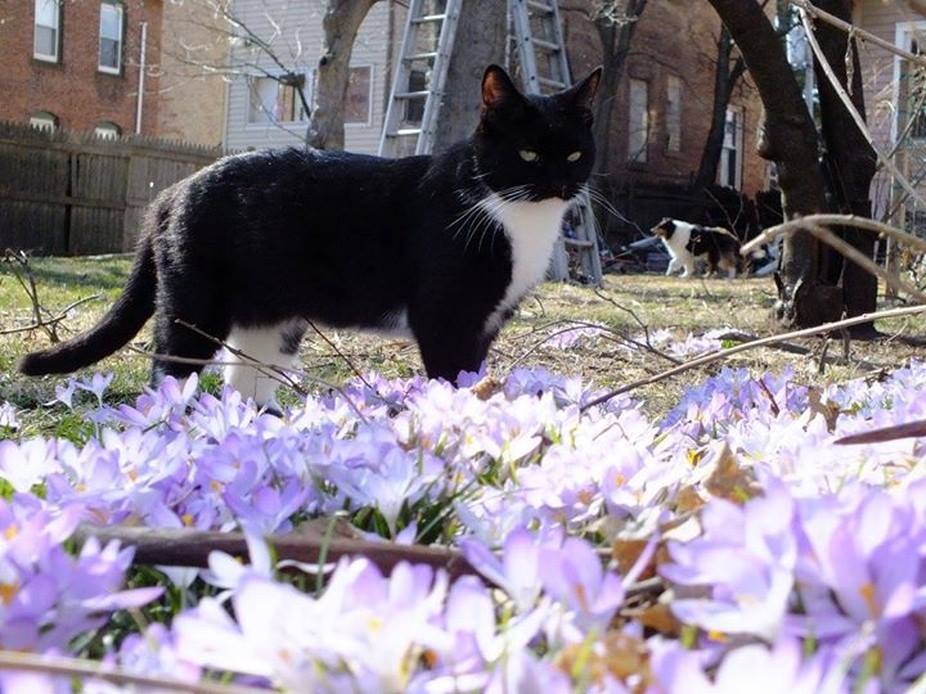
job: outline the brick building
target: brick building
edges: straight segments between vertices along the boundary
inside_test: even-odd
[[[685,185],[697,171],[710,125],[713,104],[716,45],[721,26],[718,16],[706,0],[649,2],[636,30],[612,115],[613,127],[610,142],[610,173],[625,184],[669,182]],[[761,103],[746,74],[732,100],[727,115],[727,136],[717,182],[752,194],[766,186],[768,165],[755,153]],[[596,28],[588,18],[589,1],[560,3],[573,74],[579,75],[601,62],[601,45]]]
[[[77,0],[59,3],[55,0],[9,0],[0,10],[0,94],[0,119],[31,122],[38,126],[97,132],[107,135],[139,132],[153,135],[157,129],[159,81],[155,70],[144,70],[142,95],[139,99],[140,64],[158,65],[160,49],[162,0],[126,0],[117,3],[105,0]]]

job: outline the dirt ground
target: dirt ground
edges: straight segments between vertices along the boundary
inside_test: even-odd
[[[501,377],[514,366],[543,366],[559,373],[576,375],[605,387],[625,384],[674,366],[670,359],[645,348],[646,334],[668,329],[676,342],[719,328],[762,337],[776,332],[769,318],[775,287],[769,279],[684,279],[650,275],[609,275],[602,290],[566,284],[544,284],[523,302],[516,318],[507,325],[490,354],[490,370]],[[886,338],[872,342],[852,342],[847,346],[837,339],[826,347],[826,359],[821,360],[825,339],[815,338],[795,342],[808,353],[797,354],[772,347],[749,351],[715,364],[635,391],[649,412],[658,415],[674,405],[683,389],[726,365],[761,371],[793,368],[799,381],[819,384],[876,374],[917,357],[926,359],[926,347],[914,343],[926,337],[926,319],[919,317],[878,323]],[[55,385],[65,381],[57,377],[30,379],[17,375],[12,368],[21,354],[49,345],[49,337],[43,329],[9,332],[35,322],[30,300],[8,265],[0,265],[0,334],[0,379],[0,401],[8,400],[22,411],[23,430],[18,433],[52,433],[60,430],[59,409],[46,404],[54,398]],[[118,295],[130,266],[127,258],[92,258],[88,259],[35,259],[31,265],[42,306],[53,316],[76,300],[98,296],[71,311],[58,327],[62,339],[91,326]],[[310,331],[300,353],[307,374],[334,384],[351,377],[353,369],[375,370],[391,376],[409,376],[422,370],[414,343],[380,337],[324,329],[324,339]],[[115,400],[131,399],[141,391],[147,379],[148,359],[127,349],[101,362],[95,370],[115,372],[116,378],[108,397]],[[616,332],[605,332],[568,348],[558,344],[563,331],[589,322]],[[147,329],[132,343],[136,349],[148,349]],[[620,335],[634,339],[641,346],[628,346]],[[657,350],[664,353],[671,349],[671,342]],[[882,300],[882,309],[895,305]]]

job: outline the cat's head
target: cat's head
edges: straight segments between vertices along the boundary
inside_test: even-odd
[[[521,94],[502,67],[490,65],[485,72],[482,84],[482,112],[479,126],[473,138],[478,174],[482,182],[508,199],[537,201],[550,198],[573,199],[588,179],[595,160],[595,147],[592,132],[592,106],[601,76],[601,67],[595,70],[583,80],[567,90],[548,96]]]
[[[668,240],[672,237],[676,228],[676,221],[668,217],[663,219],[660,223],[653,227],[650,231],[656,236]]]

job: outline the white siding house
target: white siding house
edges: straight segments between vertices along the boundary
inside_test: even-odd
[[[231,49],[230,60],[236,73],[229,85],[226,111],[225,146],[231,150],[298,145],[305,140],[307,117],[296,88],[282,84],[268,75],[283,75],[287,71],[247,38],[247,30],[254,34],[271,49],[285,68],[293,71],[295,82],[301,83],[307,100],[311,104],[315,69],[322,50],[322,20],[325,3],[321,0],[235,0],[235,14],[245,27]],[[364,21],[353,49],[351,61],[351,85],[348,96],[345,148],[353,152],[373,153],[377,151],[391,71],[388,66],[393,31],[390,18],[394,2],[390,1],[375,4]]]

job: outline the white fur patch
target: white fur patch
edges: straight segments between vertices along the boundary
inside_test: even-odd
[[[233,327],[227,340],[229,346],[260,363],[285,368],[292,368],[296,356],[282,352],[284,345],[282,331],[289,325],[284,323],[277,325],[253,328]],[[259,406],[268,405],[276,406],[275,393],[280,383],[279,379],[267,375],[261,371],[259,365],[255,365],[242,358],[229,354],[227,359],[236,363],[223,369],[225,383],[232,386],[247,398],[252,398]]]
[[[691,275],[695,270],[695,257],[688,251],[686,247],[690,240],[694,225],[673,219],[675,228],[671,238],[662,240],[671,258],[666,274],[670,275],[683,268],[683,278]]]
[[[386,314],[380,325],[373,328],[365,329],[364,332],[371,332],[381,336],[397,338],[412,338],[413,336],[409,326],[408,313],[406,307]]]
[[[555,243],[561,231],[563,217],[570,203],[558,198],[551,198],[537,202],[518,201],[514,202],[503,201],[493,194],[486,199],[483,206],[502,225],[511,246],[512,262],[512,278],[504,296],[486,322],[486,332],[493,332],[500,328],[506,312],[516,306],[526,293],[543,279],[550,264]]]

